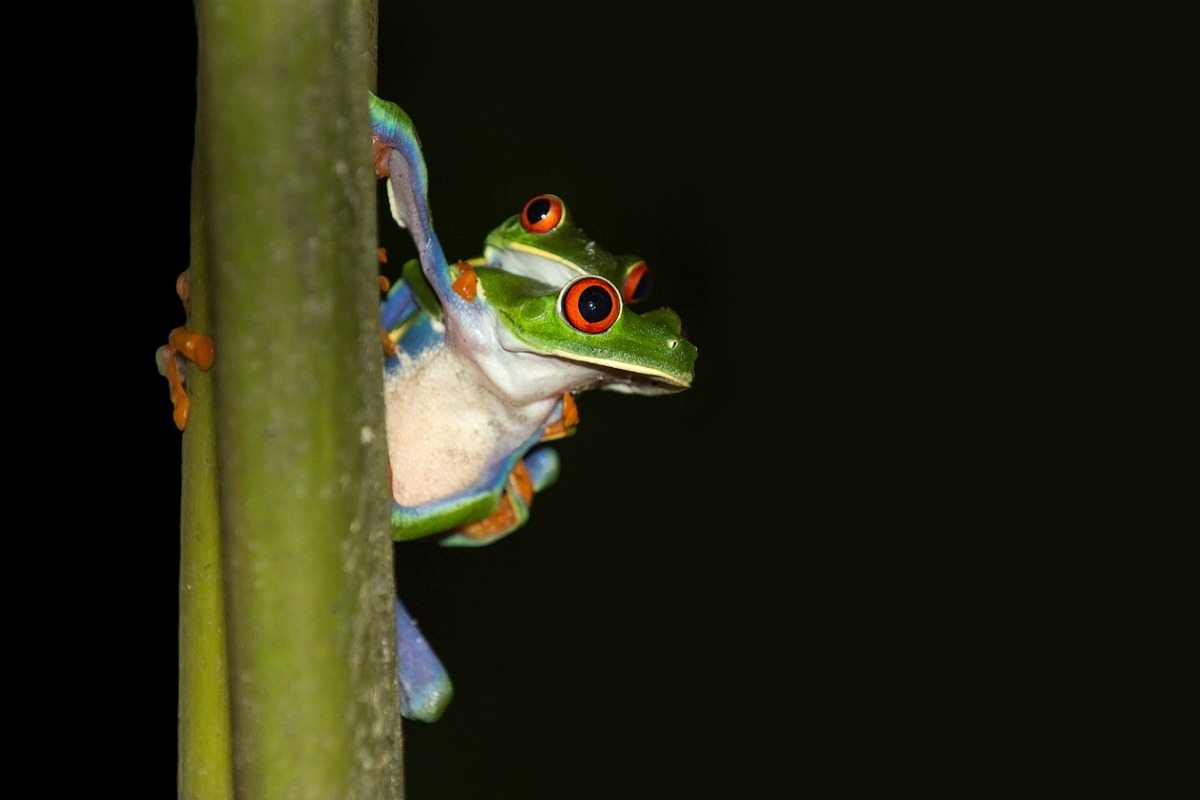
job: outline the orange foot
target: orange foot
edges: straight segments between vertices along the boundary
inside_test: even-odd
[[[463,260],[459,260],[456,265],[460,272],[458,278],[453,282],[452,287],[455,292],[467,302],[474,302],[477,292],[478,278],[473,265]]]
[[[380,141],[378,137],[372,136],[373,150],[373,162],[375,171],[377,178],[384,178],[389,177],[390,173],[387,163],[390,152],[392,148]]]
[[[173,408],[173,420],[180,431],[185,429],[190,409],[190,401],[185,388],[182,368],[184,360],[191,361],[204,370],[211,368],[214,359],[212,338],[181,326],[172,330],[169,336],[168,344],[159,349],[160,366],[168,380]]]
[[[190,400],[184,387],[183,360],[191,361],[204,370],[211,368],[214,357],[213,341],[210,336],[198,333],[182,326],[170,331],[167,344],[160,348],[157,354],[160,370],[168,379],[173,407],[173,419],[178,429],[183,430],[186,426],[190,408]],[[186,310],[190,308],[190,281],[189,270],[183,270],[176,282],[176,290]]]
[[[550,441],[573,435],[579,422],[579,413],[572,394],[564,393],[562,403],[562,414],[560,419],[545,428],[541,441]]]
[[[510,474],[505,492],[501,496],[499,504],[488,517],[460,528],[458,532],[473,540],[485,540],[495,538],[511,531],[518,527],[528,516],[534,493],[531,477],[523,461],[518,461]],[[512,496],[515,492],[518,498],[519,507],[514,505]]]

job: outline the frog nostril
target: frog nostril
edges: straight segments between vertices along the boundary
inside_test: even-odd
[[[675,350],[679,343],[679,339],[669,339],[667,342],[667,348],[670,350]]]

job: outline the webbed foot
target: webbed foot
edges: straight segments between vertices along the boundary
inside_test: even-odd
[[[214,358],[214,345],[210,336],[193,331],[181,325],[170,332],[167,344],[156,350],[156,360],[160,374],[167,378],[173,407],[173,419],[178,429],[184,431],[190,411],[190,400],[186,391],[183,368],[186,361],[190,361],[203,370],[211,369]],[[176,290],[186,310],[190,304],[190,289],[189,274],[186,269],[177,279]]]
[[[561,413],[559,419],[546,427],[541,440],[542,442],[551,441],[573,435],[579,423],[579,415],[577,406],[571,393],[564,393],[561,403]]]
[[[459,275],[452,283],[453,291],[468,302],[474,302],[477,292],[478,278],[473,265],[463,260],[459,260],[456,265],[459,271]]]

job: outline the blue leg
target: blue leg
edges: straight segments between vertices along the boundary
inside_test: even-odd
[[[405,281],[399,281],[393,285],[381,307],[381,320],[383,328],[388,331],[396,327],[409,317],[417,308],[412,288]]]
[[[399,674],[401,714],[404,718],[434,723],[440,717],[452,698],[453,688],[448,675],[434,652],[426,641],[402,603],[396,598],[396,613],[397,651]]]

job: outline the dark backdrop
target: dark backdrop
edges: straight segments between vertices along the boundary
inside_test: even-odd
[[[614,251],[642,253],[655,271],[655,300],[677,309],[700,352],[694,389],[666,399],[584,394],[578,435],[562,444],[563,472],[521,532],[490,548],[460,552],[420,541],[396,547],[400,590],[456,680],[457,696],[442,722],[407,726],[408,782],[412,798],[716,797],[791,794],[853,797],[882,786],[969,797],[999,785],[1076,787],[1082,779],[1154,781],[1172,761],[1169,739],[1152,763],[1129,755],[1177,714],[1168,688],[1178,622],[1168,613],[1182,586],[1157,566],[1172,529],[1120,520],[1129,504],[1102,467],[1124,424],[1096,402],[1117,380],[1102,367],[1105,338],[1081,321],[1114,264],[1094,244],[1106,234],[1078,210],[1102,188],[1093,136],[1109,120],[1108,93],[1122,85],[1082,20],[944,17],[731,5],[715,7],[635,3],[487,4],[442,0],[381,8],[379,93],[410,111],[424,142],[439,233],[451,258],[477,255],[486,232],[536,192],[560,193],[590,234]],[[173,791],[178,438],[151,354],[181,317],[173,279],[186,264],[195,41],[190,7],[160,9],[146,59],[131,67],[122,90],[153,74],[162,91],[129,101],[136,137],[101,167],[136,190],[121,212],[142,245],[121,251],[115,291],[127,305],[114,355],[125,367],[120,438],[138,457],[100,507],[103,518],[127,522],[137,538],[84,543],[84,556],[117,553],[107,650],[117,656],[105,701],[133,725],[126,751],[157,797]],[[412,245],[383,219],[380,234],[399,264]]]

